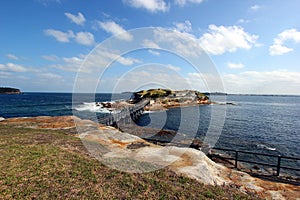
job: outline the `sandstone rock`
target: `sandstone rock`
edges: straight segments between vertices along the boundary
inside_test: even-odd
[[[169,146],[160,146],[149,143],[138,137],[120,131],[112,127],[103,126],[88,120],[82,120],[73,116],[63,116],[61,117],[47,117],[19,118],[7,119],[0,122],[0,124],[12,124],[23,127],[59,129],[72,128],[76,128],[78,132],[78,137],[80,137],[83,143],[90,153],[104,164],[112,168],[128,172],[141,173],[155,170],[166,167],[175,172],[195,179],[205,184],[216,185],[221,185],[225,184],[232,185],[244,192],[253,192],[265,199],[296,199],[300,197],[300,186],[268,181],[252,177],[248,174],[231,169],[216,163],[211,160],[202,152],[194,149]]]

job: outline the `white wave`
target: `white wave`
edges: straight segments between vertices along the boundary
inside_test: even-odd
[[[158,111],[145,111],[142,113],[147,114],[160,112]]]
[[[83,102],[85,103],[78,105],[79,106],[75,107],[75,110],[80,111],[88,111],[92,112],[107,113],[111,113],[111,111],[106,108],[105,108],[100,104],[96,105],[96,103],[94,102]]]
[[[274,151],[276,150],[276,148],[270,147],[266,145],[262,144],[258,144],[257,147],[260,148],[269,150]]]

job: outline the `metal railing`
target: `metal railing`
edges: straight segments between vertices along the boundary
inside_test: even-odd
[[[234,166],[237,170],[238,166],[238,162],[242,162],[247,163],[261,165],[276,168],[276,176],[279,176],[280,174],[281,169],[284,169],[294,171],[300,171],[300,165],[296,168],[288,166],[282,165],[282,161],[283,159],[287,160],[300,161],[300,158],[270,154],[264,153],[259,153],[241,150],[236,150],[225,148],[220,148],[214,147],[216,148],[211,148],[211,150],[218,150],[228,152],[234,152],[234,156],[232,157],[227,157],[231,155],[227,155],[223,156],[212,153],[210,153],[210,156],[220,158],[226,160],[234,160]],[[190,144],[181,143],[179,142],[159,140],[160,139],[145,138],[141,138],[147,141],[155,144],[166,145],[173,145],[181,147],[189,147],[194,148],[198,150],[202,150],[197,146],[197,147]],[[272,164],[264,162],[255,161],[243,159],[239,158],[241,154],[246,154],[250,155],[263,156],[271,158],[275,158],[276,164]]]
[[[227,160],[234,160],[234,167],[237,168],[238,168],[238,162],[241,162],[254,164],[272,167],[275,167],[276,169],[276,176],[278,176],[280,175],[280,171],[281,169],[285,169],[295,171],[300,171],[300,168],[295,168],[287,166],[282,166],[282,159],[292,160],[296,161],[300,161],[300,158],[285,156],[262,153],[259,153],[247,151],[239,150],[235,150],[224,148],[213,148],[213,150],[218,150],[228,152],[234,152],[234,157],[227,157],[218,155],[218,156],[211,154],[212,157],[218,157]],[[264,162],[254,161],[244,159],[240,159],[239,157],[240,153],[244,154],[253,155],[257,155],[262,156],[275,158],[277,162],[277,165]]]

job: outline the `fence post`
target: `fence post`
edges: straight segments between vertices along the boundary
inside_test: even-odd
[[[277,169],[276,176],[279,176],[280,172],[281,156],[282,155],[278,155]]]
[[[235,151],[235,167],[237,170],[238,157],[238,151]]]

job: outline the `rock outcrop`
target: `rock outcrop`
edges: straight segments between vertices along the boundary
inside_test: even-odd
[[[73,135],[82,139],[81,140],[91,154],[109,167],[128,172],[140,173],[155,170],[163,167],[167,167],[175,172],[195,179],[203,183],[213,185],[229,185],[238,189],[244,192],[253,192],[266,199],[297,199],[300,195],[300,187],[282,183],[267,181],[252,177],[246,173],[233,170],[212,161],[202,152],[194,149],[168,146],[163,147],[149,143],[138,137],[120,131],[112,127],[103,126],[88,120],[82,120],[73,116],[64,116],[62,117],[43,117],[6,119],[0,122],[0,124],[8,124],[23,127],[53,129],[72,129],[76,128],[78,133]]]

